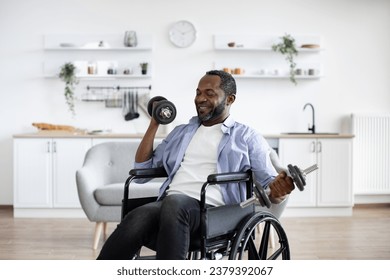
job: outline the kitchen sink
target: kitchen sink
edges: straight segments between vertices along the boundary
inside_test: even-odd
[[[281,134],[294,135],[339,135],[339,133],[331,132],[317,132],[313,134],[314,133],[308,132],[285,132],[287,133],[283,133]]]

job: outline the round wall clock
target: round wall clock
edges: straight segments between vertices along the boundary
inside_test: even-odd
[[[177,47],[184,48],[191,46],[195,41],[196,40],[197,32],[195,26],[190,22],[185,20],[181,20],[174,23],[171,27],[169,31],[169,38],[172,43]]]

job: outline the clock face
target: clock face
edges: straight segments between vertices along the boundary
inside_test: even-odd
[[[183,20],[177,22],[173,24],[169,31],[169,38],[172,43],[176,46],[182,48],[188,47],[194,43],[197,35],[195,26],[190,22],[188,21]]]

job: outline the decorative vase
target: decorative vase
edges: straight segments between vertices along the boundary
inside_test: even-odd
[[[125,32],[124,41],[124,45],[128,47],[136,47],[137,45],[137,36],[135,31],[127,31]]]

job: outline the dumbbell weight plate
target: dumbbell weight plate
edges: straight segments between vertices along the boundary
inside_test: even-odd
[[[271,206],[271,202],[263,187],[256,181],[255,181],[254,185],[254,189],[253,189],[258,200],[261,206],[265,206],[268,208],[272,207]]]
[[[303,186],[306,186],[306,180],[303,173],[302,174],[302,170],[297,166],[294,166],[295,170],[296,168],[297,173],[303,184]]]
[[[303,191],[306,184],[304,178],[302,181],[302,177],[300,175],[301,172],[300,171],[298,167],[296,165],[295,167],[290,164],[289,163],[288,168],[289,172],[292,179],[295,184],[300,191]]]
[[[148,103],[147,109],[150,116],[152,117],[153,115],[153,103],[156,102],[160,101],[167,100],[165,97],[161,96],[156,96],[152,98],[151,98]]]
[[[176,115],[176,108],[172,102],[166,100],[162,100],[157,103],[154,110],[153,111],[153,118],[159,123],[164,125],[170,123],[175,119]]]

